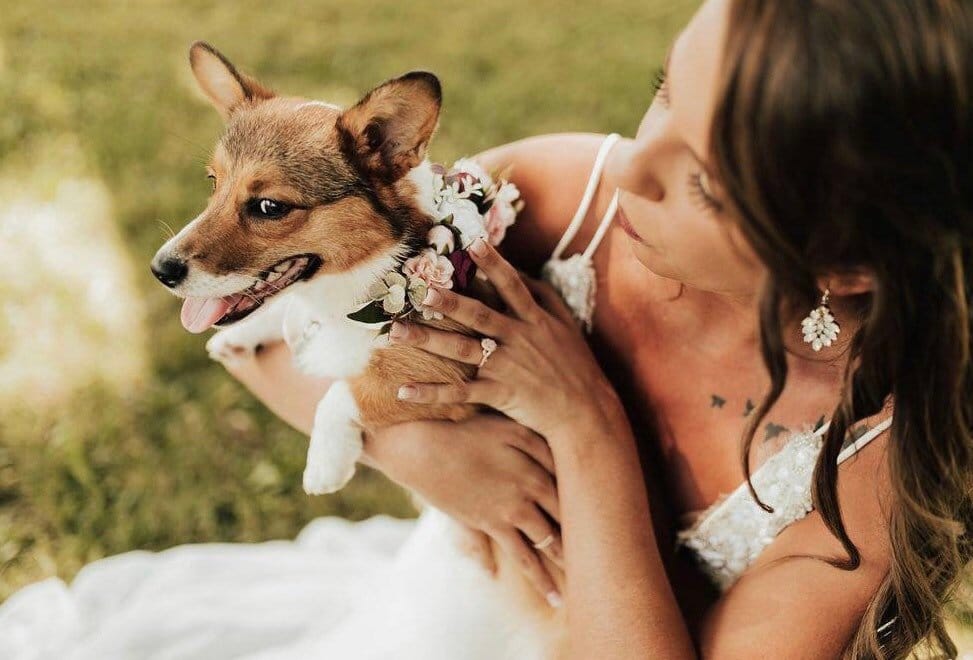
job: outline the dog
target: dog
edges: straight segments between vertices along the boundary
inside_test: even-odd
[[[403,382],[458,382],[472,378],[475,367],[384,341],[376,326],[348,318],[369,296],[369,288],[424,244],[436,217],[431,186],[435,176],[425,154],[438,125],[442,99],[440,82],[432,73],[415,71],[382,83],[349,108],[299,97],[281,96],[235,68],[227,58],[203,41],[190,47],[190,65],[197,83],[227,123],[207,171],[214,188],[206,209],[157,251],[151,266],[153,274],[176,295],[185,298],[181,321],[190,332],[220,329],[206,344],[211,356],[221,360],[282,338],[292,347],[298,369],[312,375],[336,379],[316,408],[304,478],[304,490],[314,494],[336,492],[351,478],[362,449],[362,431],[418,419],[464,420],[477,410],[472,404],[418,405],[397,400],[397,387]],[[477,641],[476,653],[466,647],[465,657],[504,658],[549,658],[559,638],[563,613],[551,609],[532,589],[510,558],[493,548],[497,579],[470,577],[478,594],[463,593],[455,605],[464,609],[483,598],[484,631],[495,630]],[[458,565],[468,561],[442,521],[429,523],[421,536],[434,552],[412,554]],[[464,330],[449,319],[417,318],[419,322],[456,331]],[[479,279],[473,285],[475,296],[490,296]],[[440,657],[441,647],[430,647],[427,657]],[[430,631],[447,624],[431,621]]]

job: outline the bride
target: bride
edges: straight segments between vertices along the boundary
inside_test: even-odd
[[[477,401],[501,412],[458,424],[425,422],[378,430],[366,439],[367,461],[514,554],[540,595],[566,616],[565,658],[903,657],[920,643],[954,657],[941,612],[972,551],[965,529],[973,523],[973,375],[970,301],[973,290],[973,10],[965,0],[869,0],[865,2],[707,0],[675,41],[635,140],[573,135],[541,136],[490,150],[479,157],[488,168],[508,167],[528,204],[501,256],[484,244],[475,259],[510,304],[508,316],[447,290],[434,302],[443,313],[498,341],[499,347],[467,387],[401,382],[400,397],[416,402]],[[318,520],[293,543],[184,546],[160,554],[130,553],[91,564],[69,588],[54,579],[26,588],[0,608],[0,656],[88,658],[361,657],[387,637],[439,635],[453,644],[441,657],[477,657],[477,641],[505,633],[476,626],[482,614],[465,597],[481,546],[471,543],[469,564],[444,577],[421,535],[438,520],[426,514],[418,522]],[[226,366],[283,418],[305,431],[326,384],[295,373],[284,346],[275,345]],[[397,324],[391,338],[448,357],[480,356],[465,337]],[[511,263],[555,283],[569,307],[546,286],[519,278]],[[418,658],[407,645],[373,657]],[[590,343],[578,328],[577,317],[591,323]],[[550,575],[540,552],[564,568]]]

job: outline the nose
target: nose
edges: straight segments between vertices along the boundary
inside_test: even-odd
[[[188,267],[185,261],[174,258],[169,257],[162,259],[157,258],[152,261],[150,268],[153,274],[158,280],[166,286],[172,288],[178,285],[186,276],[188,272]]]
[[[605,175],[614,185],[628,192],[656,202],[661,202],[665,196],[665,189],[662,183],[662,178],[658,163],[665,162],[664,158],[659,156],[658,151],[652,144],[641,144],[637,141],[627,140],[621,142],[614,148],[606,166]]]

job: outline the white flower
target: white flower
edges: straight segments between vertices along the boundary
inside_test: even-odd
[[[482,166],[478,162],[473,159],[467,158],[462,158],[454,162],[453,170],[470,174],[477,179],[484,189],[489,189],[493,184],[492,178]]]
[[[447,205],[451,205],[466,199],[470,196],[469,192],[460,190],[461,186],[459,181],[453,181],[450,183],[443,183],[434,197],[434,201],[440,206]]]
[[[483,218],[475,204],[467,199],[461,199],[451,203],[445,203],[440,206],[441,217],[445,218],[452,215],[452,224],[459,230],[461,237],[461,248],[466,248],[477,238],[487,236]]]
[[[514,183],[507,181],[503,181],[496,192],[496,199],[501,200],[512,205],[520,198],[520,192],[518,188]]]
[[[382,279],[375,282],[369,289],[369,295],[372,300],[381,301],[384,311],[390,314],[396,314],[402,311],[405,306],[407,280],[402,274],[390,270]]]
[[[427,234],[427,244],[434,249],[439,254],[448,254],[454,250],[455,246],[455,236],[452,230],[441,224],[437,224],[431,228]]]

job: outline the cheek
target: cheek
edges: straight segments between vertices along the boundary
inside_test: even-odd
[[[695,208],[672,209],[665,214],[665,221],[654,225],[644,226],[646,245],[632,240],[633,254],[638,261],[658,275],[676,280],[710,291],[748,290],[755,286],[761,270],[758,262],[734,228],[724,225],[722,221],[707,217]]]
[[[292,251],[318,252],[324,259],[323,271],[328,272],[339,272],[347,270],[367,259],[393,247],[396,242],[391,228],[386,220],[376,214],[364,200],[350,198],[311,213],[301,228],[286,238],[286,242]]]

